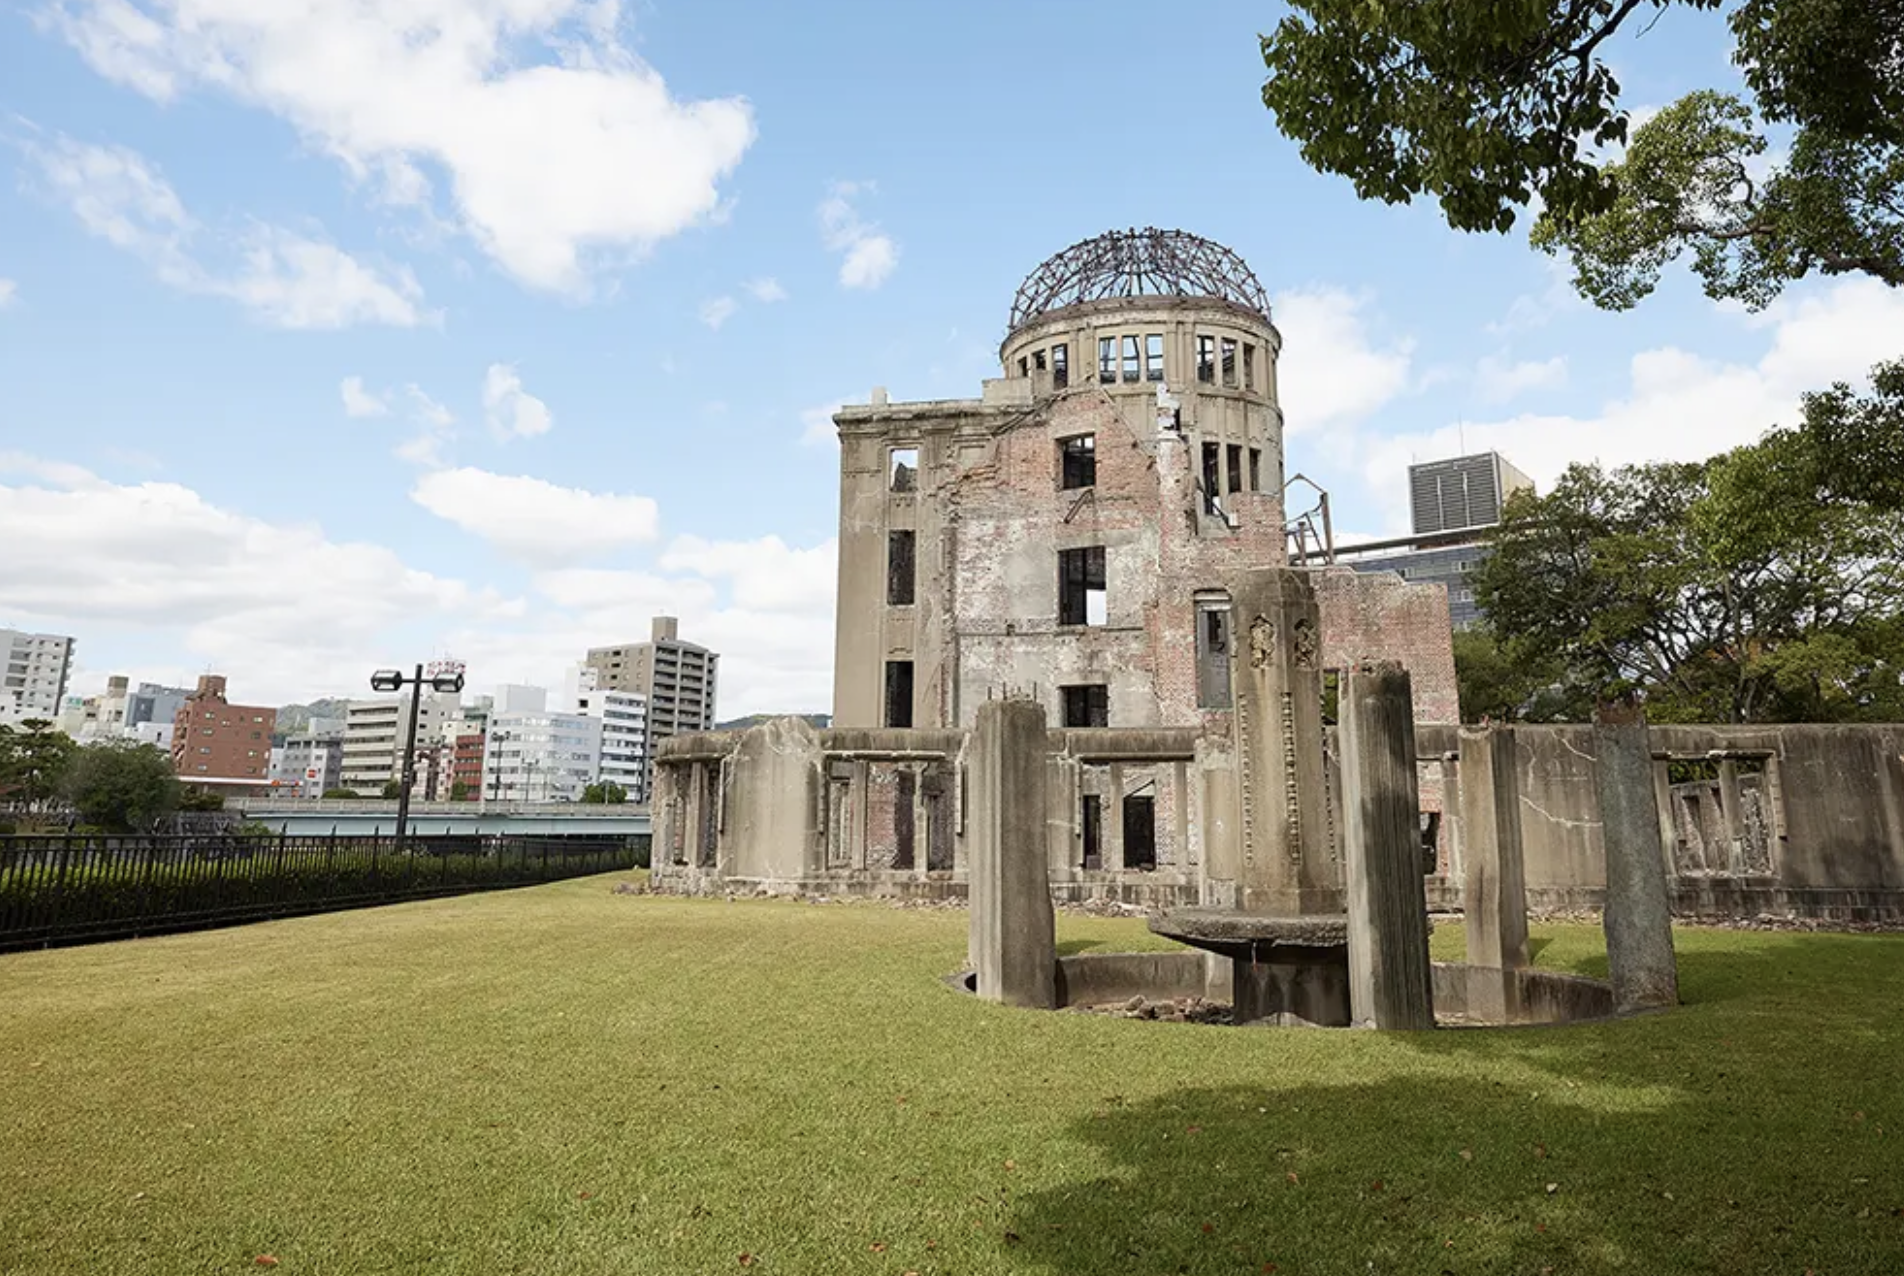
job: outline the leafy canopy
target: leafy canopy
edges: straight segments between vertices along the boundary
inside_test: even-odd
[[[1744,0],[1729,15],[1737,62],[1755,101],[1702,89],[1632,130],[1603,50],[1622,25],[1655,22],[1667,8],[1717,9],[1720,0],[1417,0],[1413,3],[1372,3],[1367,0],[1292,0],[1293,10],[1260,45],[1268,73],[1262,99],[1312,168],[1350,178],[1360,197],[1396,203],[1431,195],[1456,229],[1506,231],[1537,197],[1543,210],[1533,238],[1544,250],[1571,254],[1581,294],[1607,308],[1628,308],[1653,289],[1664,266],[1688,253],[1709,294],[1761,307],[1787,283],[1811,273],[1857,273],[1904,285],[1904,0]],[[1789,157],[1770,163],[1767,125],[1790,129]],[[1626,145],[1618,160],[1602,153]]]
[[[66,776],[62,790],[83,823],[120,833],[150,833],[179,809],[183,790],[169,754],[152,745],[123,741],[95,743],[78,750]]]

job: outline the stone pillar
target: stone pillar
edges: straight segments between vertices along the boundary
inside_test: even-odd
[[[1236,907],[1245,913],[1285,916],[1341,911],[1331,851],[1321,721],[1320,615],[1308,574],[1282,567],[1240,574],[1231,587],[1233,724],[1238,774],[1241,861],[1236,883]]]
[[[1516,972],[1529,964],[1526,899],[1515,737],[1512,728],[1462,728],[1459,733],[1458,836],[1463,867],[1464,914],[1470,975],[1470,1013],[1488,1022],[1510,1022],[1522,1017]]]
[[[1048,869],[1046,788],[1048,747],[1044,708],[1033,700],[1013,699],[981,704],[965,750],[968,802],[966,817],[969,870],[970,956],[977,972],[976,989],[980,998],[1052,1010],[1056,1003],[1055,923]]]
[[[1422,871],[1412,698],[1408,673],[1393,661],[1348,670],[1341,691],[1340,733],[1348,888],[1348,938],[1352,1024],[1383,1029],[1431,1029],[1434,1025],[1424,876]]]
[[[1610,976],[1617,1010],[1625,1011],[1678,1004],[1676,961],[1672,940],[1670,904],[1655,796],[1654,768],[1648,731],[1643,714],[1636,706],[1609,704],[1598,708],[1594,736],[1598,795],[1606,863],[1607,885],[1604,921]]]

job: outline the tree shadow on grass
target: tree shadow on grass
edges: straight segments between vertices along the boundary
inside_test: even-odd
[[[1682,954],[1687,1010],[1574,1028],[1396,1034],[1380,1040],[1344,1032],[1329,1077],[1278,1075],[1278,1029],[1187,1029],[1262,1033],[1262,1085],[1187,1088],[1138,1102],[1119,1097],[1113,1080],[1097,1081],[1100,1102],[1070,1133],[1096,1154],[1077,1180],[1013,1200],[1004,1247],[1017,1270],[1106,1273],[1438,1273],[1575,1276],[1582,1273],[1904,1272],[1904,1025],[1886,1011],[1904,992],[1904,946],[1795,935],[1770,945]]]
[[[1090,950],[1102,948],[1105,942],[1098,939],[1071,939],[1057,942],[1056,953],[1060,957],[1079,954]]]

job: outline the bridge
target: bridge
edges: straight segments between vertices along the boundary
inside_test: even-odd
[[[408,817],[412,835],[463,834],[504,834],[552,836],[645,836],[652,832],[647,806],[556,802],[442,801],[412,803]],[[397,806],[396,800],[345,800],[262,798],[229,798],[225,809],[290,836],[355,835],[389,835],[395,833]]]

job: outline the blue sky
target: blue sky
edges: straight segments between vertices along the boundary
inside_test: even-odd
[[[1289,462],[1332,490],[1338,527],[1369,535],[1403,530],[1407,462],[1492,445],[1542,481],[1571,460],[1703,456],[1790,418],[1798,395],[1895,353],[1904,301],[1867,282],[1808,282],[1762,315],[1708,303],[1681,271],[1634,313],[1603,315],[1571,298],[1564,269],[1510,236],[1460,236],[1432,208],[1359,204],[1347,183],[1310,172],[1261,106],[1258,42],[1280,6],[1213,1],[1182,12],[1117,0],[969,3],[494,0],[30,0],[0,13],[0,623],[77,635],[80,693],[117,671],[156,681],[224,671],[235,698],[269,703],[365,691],[370,668],[448,654],[468,661],[472,683],[558,681],[587,645],[642,638],[655,611],[725,653],[722,714],[828,708],[837,484],[828,410],[883,384],[898,398],[971,397],[990,374],[1015,285],[1047,255],[1108,227],[1178,226],[1229,244],[1250,262],[1276,302]],[[1692,87],[1733,84],[1722,18],[1673,9],[1649,32],[1607,46],[1634,108],[1657,107]]]

